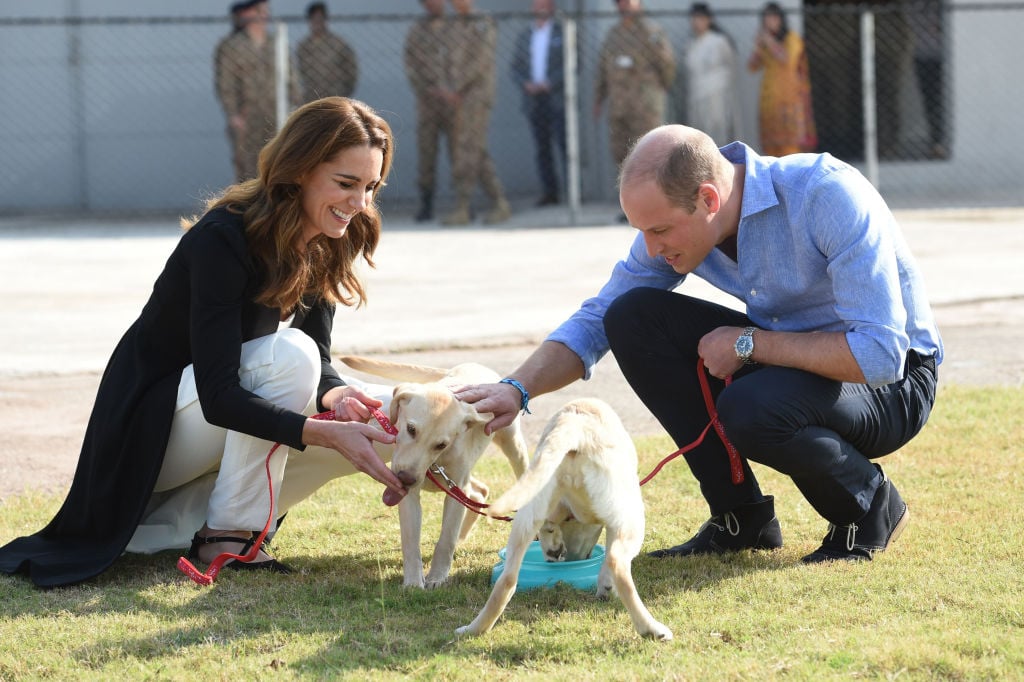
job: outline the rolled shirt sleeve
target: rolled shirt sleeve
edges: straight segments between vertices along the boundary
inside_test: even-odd
[[[579,309],[548,336],[547,340],[562,343],[579,356],[584,364],[584,378],[589,380],[594,365],[604,356],[609,347],[603,324],[604,315],[612,301],[624,293],[636,287],[651,287],[670,290],[681,284],[684,278],[673,270],[661,259],[650,258],[647,254],[642,234],[638,233],[635,238],[626,257],[615,265],[609,278],[597,295],[584,301]]]

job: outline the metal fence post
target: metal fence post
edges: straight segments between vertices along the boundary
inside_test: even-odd
[[[276,113],[277,131],[283,127],[289,112],[289,78],[290,74],[289,63],[289,48],[287,24],[277,21],[275,33],[275,73],[276,95]]]
[[[860,24],[861,32],[862,75],[865,167],[865,175],[875,188],[879,189],[879,171],[876,90],[875,53],[875,17],[873,11],[867,10],[861,14]]]
[[[578,95],[577,42],[576,22],[574,19],[567,17],[563,19],[564,80],[565,84],[566,182],[566,198],[569,210],[570,225],[579,225],[581,204],[580,189],[579,128]]]
[[[75,174],[77,179],[76,188],[76,208],[80,210],[88,210],[90,206],[85,122],[86,118],[86,110],[82,68],[82,52],[81,25],[76,20],[67,23],[68,43],[68,66],[72,96],[72,106],[70,126],[73,132],[73,148]],[[79,4],[76,0],[70,3],[69,10],[74,19],[81,17]]]

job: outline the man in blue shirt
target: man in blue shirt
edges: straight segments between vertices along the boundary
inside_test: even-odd
[[[887,548],[907,521],[907,505],[874,460],[900,448],[923,428],[933,406],[942,347],[918,269],[890,210],[877,192],[857,170],[823,153],[764,158],[740,142],[718,149],[708,135],[681,125],[656,127],[638,141],[624,161],[619,181],[621,207],[640,234],[601,290],[566,321],[503,383],[465,387],[459,397],[496,416],[488,428],[504,427],[530,398],[588,376],[593,366],[610,348],[630,385],[679,446],[691,442],[708,421],[696,368],[702,359],[725,433],[741,455],[743,482],[734,483],[724,442],[710,437],[685,457],[710,507],[711,517],[689,541],[651,554],[662,557],[781,547],[782,537],[771,496],[763,495],[747,462],[756,461],[788,475],[829,527],[821,546],[803,561],[864,560]],[[671,291],[691,272],[746,303],[746,313]]]

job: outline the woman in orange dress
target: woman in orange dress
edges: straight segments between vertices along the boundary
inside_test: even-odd
[[[788,27],[782,8],[776,2],[768,2],[761,12],[761,25],[755,39],[755,47],[747,64],[751,72],[764,71],[761,84],[759,106],[760,140],[763,154],[775,157],[793,153],[814,151],[818,143],[811,105],[807,60],[802,38]]]

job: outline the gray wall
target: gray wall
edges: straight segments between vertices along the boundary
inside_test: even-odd
[[[129,0],[36,0],[31,3],[5,2],[0,7],[0,52],[0,212],[61,211],[189,211],[232,180],[223,116],[213,92],[211,58],[215,43],[225,34],[227,1],[181,0],[172,3]],[[1024,149],[1014,113],[1024,104],[1024,80],[1015,72],[1024,61],[1024,11],[991,11],[986,12],[956,11],[951,20],[954,137],[950,160],[942,163],[883,163],[879,182],[884,193],[897,203],[1019,203]],[[414,105],[401,66],[401,46],[410,20],[421,11],[416,0],[386,0],[357,4],[336,0],[330,4],[334,29],[350,42],[358,53],[362,72],[355,96],[372,104],[394,125],[399,157],[384,201],[404,210],[415,201]],[[532,199],[537,193],[532,142],[506,69],[513,40],[526,18],[506,16],[528,11],[529,0],[478,0],[479,10],[504,14],[499,39],[499,90],[488,142],[510,195]],[[585,55],[594,55],[613,18],[611,0],[561,0],[565,10],[603,13],[581,28],[580,45],[585,70],[581,73],[583,196],[588,201],[614,201],[614,169],[608,154],[604,123],[590,120],[592,72]],[[720,23],[734,38],[745,62],[756,25],[757,0],[742,0],[720,11]],[[744,139],[756,145],[757,75],[741,74],[744,111]],[[288,20],[292,46],[305,35],[304,0],[273,0],[273,13]],[[676,45],[680,61],[689,31],[686,16],[678,14],[658,18]],[[16,20],[24,18],[79,17],[78,24],[18,24]],[[191,18],[195,21],[120,22],[96,20],[114,17]],[[647,0],[651,13],[685,8],[677,1]],[[345,15],[366,16],[368,11],[383,17],[353,24],[344,22]],[[438,177],[447,178],[447,162],[443,159]]]

